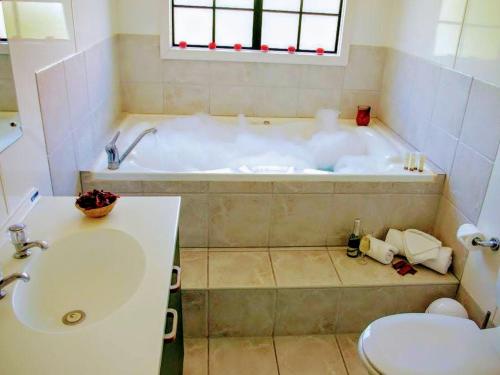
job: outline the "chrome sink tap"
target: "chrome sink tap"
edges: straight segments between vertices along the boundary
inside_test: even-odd
[[[9,230],[12,244],[14,245],[16,251],[13,257],[16,259],[23,259],[29,257],[32,253],[29,249],[37,247],[43,250],[46,250],[50,247],[46,241],[29,241],[26,234],[26,226],[23,224],[14,224],[9,227]]]
[[[18,280],[23,280],[21,281],[27,282],[30,280],[30,276],[26,273],[22,272],[24,273],[15,273],[5,278],[4,279],[0,272],[0,299],[2,299],[6,296],[7,292],[4,289],[4,288]]]
[[[132,143],[125,151],[121,157],[118,150],[116,143],[121,131],[118,131],[111,141],[106,145],[105,150],[107,154],[108,158],[108,169],[113,170],[117,170],[129,154],[137,145],[141,141],[143,137],[150,133],[155,134],[158,130],[155,128],[151,128],[142,132]]]

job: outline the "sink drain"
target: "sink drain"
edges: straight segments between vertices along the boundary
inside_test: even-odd
[[[68,325],[76,325],[80,323],[85,319],[86,315],[84,311],[80,310],[74,310],[65,314],[62,319],[63,324]]]

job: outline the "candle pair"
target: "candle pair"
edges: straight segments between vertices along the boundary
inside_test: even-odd
[[[406,154],[404,168],[406,170],[423,172],[424,170],[426,158],[425,155],[424,155],[420,153],[410,152]]]

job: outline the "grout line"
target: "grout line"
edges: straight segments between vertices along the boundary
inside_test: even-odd
[[[339,351],[345,368],[347,374],[349,374],[349,372],[346,359],[345,360],[344,354],[342,350],[342,347],[338,339],[338,335],[336,334],[334,335],[337,346]]]
[[[275,339],[274,335],[270,338],[272,339],[274,352],[276,364],[277,369],[278,373],[278,375],[280,375],[280,368],[278,358],[276,347]]]

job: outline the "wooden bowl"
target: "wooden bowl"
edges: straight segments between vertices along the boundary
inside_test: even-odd
[[[113,203],[107,206],[99,208],[91,209],[85,209],[81,207],[77,204],[75,204],[76,208],[78,209],[89,218],[100,218],[105,216],[109,214],[113,209],[117,201],[116,199]]]

